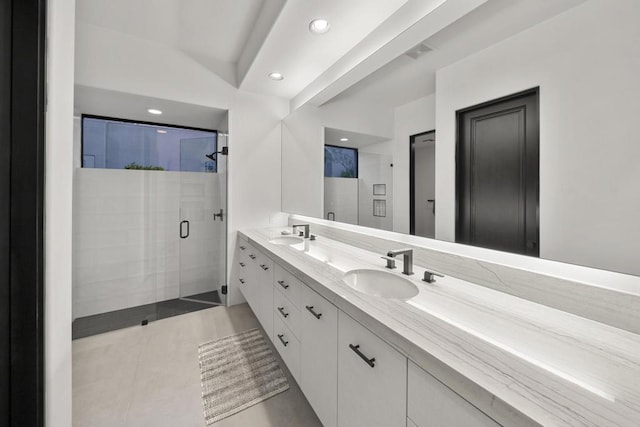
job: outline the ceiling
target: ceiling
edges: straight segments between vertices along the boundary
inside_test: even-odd
[[[325,136],[324,143],[330,145],[334,145],[353,148],[361,148],[375,144],[384,142],[389,140],[388,138],[338,129],[326,127],[325,130]],[[342,138],[348,138],[348,141],[341,141]]]
[[[376,1],[374,8],[370,0],[328,0],[318,1],[252,0],[76,0],[76,18],[79,23],[97,26],[171,47],[202,63],[231,85],[242,90],[290,99],[293,110],[307,102],[318,105],[336,98],[354,97],[361,101],[397,106],[434,92],[436,70],[571,8],[585,0],[392,0]],[[307,27],[313,18],[326,18],[332,29],[325,35],[311,34]],[[415,60],[403,53],[424,40],[431,50]],[[273,81],[267,77],[273,71],[284,73],[284,81]]]

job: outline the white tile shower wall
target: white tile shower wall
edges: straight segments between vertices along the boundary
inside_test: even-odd
[[[191,230],[193,238],[184,253],[189,255],[187,262],[181,261],[181,245],[179,230],[181,204],[191,203],[190,209],[201,215],[214,209],[213,202],[220,193],[222,179],[216,174],[97,169],[76,169],[74,192],[74,211],[73,314],[75,318],[178,297],[182,267],[187,283],[198,282],[192,278],[211,277],[212,260],[219,255],[222,244],[213,231],[204,231],[202,226]],[[204,291],[201,281],[188,291]]]

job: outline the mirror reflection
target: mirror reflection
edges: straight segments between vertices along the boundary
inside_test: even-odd
[[[640,74],[640,5],[635,1],[569,0],[546,2],[493,0],[486,3],[424,41],[326,102],[304,104],[283,121],[283,211],[331,219],[350,223],[639,275],[640,229],[636,221],[640,210],[640,169],[636,165],[640,147],[634,123],[639,114]],[[388,179],[380,175],[364,180],[358,167],[357,197],[337,194],[348,187],[336,182],[355,178],[327,177],[323,170],[326,145],[357,148],[360,163],[365,153],[376,153],[378,172],[384,173],[383,164],[393,164]],[[347,133],[380,137],[379,142],[350,146],[335,138]],[[374,201],[385,198],[385,218],[375,216]],[[386,196],[376,196],[373,184],[386,184]],[[359,214],[349,216],[339,212],[357,209]]]
[[[393,230],[393,172],[392,139],[332,128],[324,128],[324,219],[388,230]]]

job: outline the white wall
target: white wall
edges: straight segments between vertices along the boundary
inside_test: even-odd
[[[45,401],[45,424],[49,427],[67,427],[72,425],[72,364],[71,341],[72,300],[72,217],[73,149],[73,130],[74,38],[75,0],[48,0],[47,5],[47,93],[45,160],[45,265],[44,324],[45,347],[44,351]]]
[[[453,241],[455,230],[454,216],[455,196],[455,110],[538,86],[540,91],[540,255],[544,258],[639,274],[640,230],[637,220],[640,209],[640,193],[637,189],[640,176],[637,160],[640,156],[640,142],[634,125],[640,115],[640,56],[637,51],[640,44],[640,2],[633,0],[592,0],[464,60],[438,71],[436,79],[436,146],[437,166],[436,173],[438,209],[436,220],[436,237]]]
[[[397,107],[394,112],[394,149],[393,158],[394,162],[393,175],[394,208],[393,225],[393,230],[402,233],[410,233],[410,189],[409,185],[410,151],[409,136],[436,129],[436,95],[430,95],[407,104]],[[439,139],[439,132],[436,130],[436,145]],[[441,215],[439,205],[437,215]]]
[[[283,121],[282,136],[282,211],[318,217],[323,217],[324,181],[324,127],[328,127],[390,138],[393,134],[393,114],[392,109],[372,104],[363,104],[348,100],[338,100],[319,107],[307,105],[296,110]]]
[[[280,122],[288,113],[288,102],[284,99],[247,93],[230,86],[227,82],[187,55],[163,45],[150,42],[92,25],[77,24],[76,66],[76,84],[229,110],[228,203],[228,248],[234,248],[237,228],[269,225],[270,216],[280,211],[281,189],[281,129]],[[230,279],[228,299],[229,304],[243,302],[242,296]],[[231,271],[232,257],[228,257],[228,275]]]

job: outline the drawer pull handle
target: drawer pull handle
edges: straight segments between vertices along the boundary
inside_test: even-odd
[[[266,264],[261,264],[260,267],[265,271],[266,271],[270,268],[265,265]]]
[[[282,343],[285,347],[287,346],[289,342],[283,339],[284,334],[277,334],[277,336]]]
[[[322,315],[322,313],[316,313],[314,310],[314,306],[305,306],[308,311],[314,316],[318,319],[320,319]]]
[[[285,284],[286,283],[282,280],[278,280],[277,283],[286,290],[287,289],[289,288],[289,285]]]
[[[245,280],[241,278],[239,280],[241,284],[244,284],[245,282]]]
[[[245,246],[239,246],[240,249],[244,251],[246,248]]]
[[[252,260],[256,259],[256,256],[254,254],[250,254],[249,256]]]
[[[241,262],[238,264],[242,267],[245,267],[245,263]]]
[[[280,313],[281,313],[284,318],[287,318],[289,314],[290,313],[285,313],[284,311],[284,307],[279,307],[277,308]]]
[[[360,345],[357,345],[349,344],[349,347],[363,360],[372,368],[375,366],[375,358],[371,358],[371,359],[367,358],[359,349]]]

